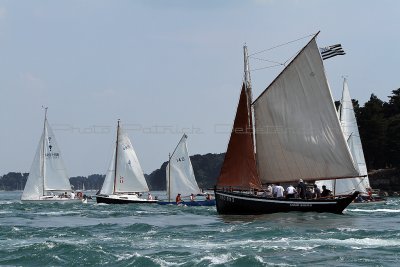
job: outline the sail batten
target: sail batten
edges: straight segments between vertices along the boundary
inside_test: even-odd
[[[314,37],[260,96],[254,103],[258,171],[262,181],[268,183],[290,181],[301,179],[306,180],[321,180],[333,177],[354,177],[359,175],[354,165],[343,135],[325,74],[321,57]]]

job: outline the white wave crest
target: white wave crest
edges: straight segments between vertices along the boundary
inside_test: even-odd
[[[210,261],[212,265],[218,265],[227,263],[230,261],[235,260],[239,257],[233,257],[231,253],[226,253],[228,254],[216,255],[211,255],[205,256],[200,259],[200,262],[205,261]],[[238,256],[240,256],[239,254]]]
[[[383,213],[381,212],[392,213],[400,213],[400,209],[371,209],[373,210],[365,209],[348,209],[348,211],[357,212],[363,212],[370,213],[379,212]]]
[[[336,228],[340,231],[345,232],[356,232],[360,230],[361,229],[351,228]]]
[[[329,238],[331,239],[320,239],[302,240],[304,241],[299,240],[298,242],[318,244],[319,245],[326,245],[349,246],[353,248],[367,248],[388,247],[396,247],[400,246],[400,239],[393,239],[389,240],[387,239],[367,238],[363,238],[357,239],[359,238],[339,239],[335,239]]]

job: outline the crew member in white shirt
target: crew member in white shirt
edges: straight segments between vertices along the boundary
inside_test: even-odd
[[[278,182],[277,184],[274,188],[274,196],[277,198],[283,198],[284,196],[284,189]]]
[[[297,192],[295,188],[291,185],[289,185],[286,190],[286,194],[287,192],[286,197],[287,199],[292,198],[296,197],[295,196],[296,191]]]

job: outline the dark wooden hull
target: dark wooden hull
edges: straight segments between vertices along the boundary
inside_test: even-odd
[[[217,211],[221,214],[253,215],[258,214],[264,214],[295,211],[300,212],[325,212],[338,214],[342,214],[343,210],[356,198],[359,193],[357,191],[351,195],[333,199],[317,199],[313,200],[293,199],[286,199],[268,198],[250,195],[250,194],[235,192],[228,192],[220,190],[215,190],[215,195]]]
[[[143,200],[127,199],[122,199],[112,198],[105,196],[96,196],[96,199],[97,203],[114,204],[134,204],[132,203],[140,204],[144,204],[157,203],[157,200],[150,200],[152,201],[147,200]]]

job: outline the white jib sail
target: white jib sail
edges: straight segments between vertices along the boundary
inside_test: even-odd
[[[138,159],[131,142],[128,136],[120,126],[118,141],[117,166],[117,173],[115,185],[115,193],[134,192],[148,192],[149,190],[148,186]]]
[[[186,142],[187,138],[187,134],[184,134],[177,146],[175,150],[171,156],[169,164],[167,164],[166,172],[167,190],[167,196],[170,192],[170,198],[173,202],[178,193],[182,194],[182,196],[187,196],[191,194],[191,193],[195,194],[202,193],[196,181],[192,165],[190,160]],[[171,167],[171,170],[168,169]]]
[[[346,78],[344,79],[342,96],[340,108],[340,118],[341,126],[351,152],[353,159],[357,166],[360,176],[367,175],[367,170],[362,147],[356,118]],[[368,176],[364,177],[343,179],[329,182],[321,181],[317,184],[325,184],[329,189],[334,190],[336,195],[348,194],[356,190],[365,193],[370,186]]]
[[[47,119],[45,119],[44,129],[33,161],[25,188],[21,198],[23,200],[38,200],[41,196],[47,195],[47,191],[71,191],[71,187],[67,173],[62,159],[60,150],[57,144],[56,139]]]
[[[43,182],[44,182],[42,169],[43,163],[43,149],[44,131],[41,137],[30,169],[28,178],[23,192],[20,200],[39,200],[40,197],[44,195],[43,192]]]
[[[111,160],[108,168],[106,174],[105,179],[103,183],[102,187],[100,191],[100,194],[103,194],[108,195],[113,194],[114,185],[114,181],[115,169],[114,170],[115,162],[115,146],[114,148]]]
[[[262,182],[269,183],[293,181],[300,179],[307,180],[320,180],[330,178],[354,177],[359,175],[354,164],[348,147],[344,138],[326,77],[321,57],[314,37],[254,103],[257,157],[258,168]]]

